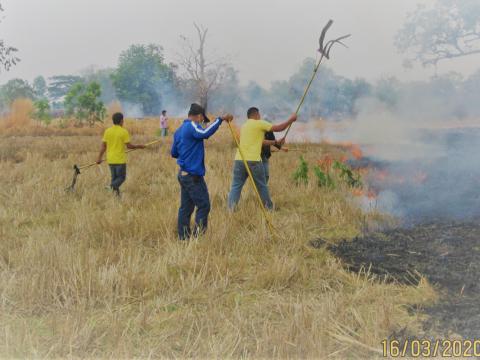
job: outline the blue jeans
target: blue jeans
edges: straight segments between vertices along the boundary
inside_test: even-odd
[[[111,188],[115,191],[118,196],[119,194],[119,189],[120,187],[126,179],[126,164],[109,164],[110,169],[111,173]]]
[[[166,137],[168,134],[168,128],[161,128],[161,135],[162,137]]]
[[[193,234],[195,236],[201,235],[206,231],[208,223],[208,217],[210,210],[210,203],[208,189],[204,179],[202,176],[190,175],[183,175],[179,174],[178,178],[181,188],[181,202],[178,214],[178,235],[180,240],[188,239],[192,234],[190,227],[190,220],[196,206],[197,209],[195,217],[195,226]]]
[[[228,206],[230,210],[234,210],[240,199],[242,189],[248,177],[248,173],[244,165],[243,161],[237,159],[234,163],[232,184],[228,200]],[[263,203],[267,209],[271,209],[274,207],[270,197],[269,191],[265,177],[265,170],[261,161],[247,161],[248,165],[252,174],[255,184],[258,190]]]

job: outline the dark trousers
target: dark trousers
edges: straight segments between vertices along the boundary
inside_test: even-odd
[[[119,189],[120,187],[126,179],[126,164],[109,164],[110,169],[111,173],[111,187],[118,195],[119,193]]]
[[[195,236],[202,234],[206,231],[208,223],[208,217],[210,210],[210,200],[207,186],[203,177],[194,175],[183,175],[179,174],[178,178],[181,188],[181,202],[178,214],[178,235],[180,240],[188,239],[192,234],[190,227],[190,223],[191,217],[196,207],[197,209],[195,217],[195,226],[193,234]]]
[[[262,162],[264,169],[266,183],[268,184],[270,176],[269,161],[269,159],[265,157],[262,156]]]

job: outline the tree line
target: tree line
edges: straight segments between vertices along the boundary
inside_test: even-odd
[[[117,68],[100,69],[88,68],[78,75],[64,74],[46,78],[39,76],[31,83],[21,79],[13,79],[0,87],[0,108],[5,112],[15,98],[28,98],[35,101],[39,119],[47,121],[50,115],[65,114],[90,123],[101,120],[105,112],[105,105],[117,100],[127,107],[134,106],[142,116],[156,116],[164,109],[174,109],[173,113],[181,114],[188,102],[196,101],[212,112],[227,110],[242,116],[245,108],[254,105],[262,108],[262,112],[273,118],[284,116],[294,109],[314,66],[314,59],[306,59],[296,72],[286,80],[273,82],[268,89],[253,81],[244,86],[240,85],[236,69],[224,58],[215,58],[206,52],[207,28],[194,24],[197,38],[193,41],[187,37],[181,36],[183,51],[175,62],[166,62],[162,46],[155,44],[134,44],[120,54]],[[339,75],[327,67],[323,67],[306,100],[302,116],[307,119],[317,117],[336,119],[353,117],[358,113],[362,98],[372,98],[390,109],[412,117],[426,115],[447,118],[462,118],[480,115],[480,71],[466,78],[457,73],[435,76],[426,81],[402,82],[395,78],[384,78],[374,83],[361,78],[351,79]],[[437,67],[440,62],[480,53],[480,5],[477,0],[436,0],[432,7],[420,6],[408,16],[406,21],[395,37],[395,44],[398,50],[406,56],[405,67],[415,63]],[[6,70],[20,60],[15,55],[16,49],[0,41],[0,64]]]
[[[165,63],[160,46],[152,45],[134,45],[121,54],[118,69],[88,69],[81,75],[59,75],[46,79],[40,75],[31,83],[21,79],[13,79],[0,87],[0,104],[5,111],[16,98],[26,98],[34,100],[41,120],[48,121],[48,114],[58,115],[69,115],[89,123],[102,120],[105,114],[104,105],[117,100],[124,104],[138,105],[143,116],[156,116],[165,108],[183,109],[189,101],[196,99],[192,92],[192,85],[178,75],[176,65]],[[480,70],[466,78],[457,73],[435,76],[426,81],[403,82],[393,77],[380,79],[375,84],[361,78],[351,79],[339,75],[327,67],[322,67],[302,110],[302,118],[307,119],[320,117],[334,120],[355,117],[359,109],[360,99],[373,98],[390,109],[410,117],[426,114],[440,118],[463,118],[480,116]],[[232,67],[228,67],[222,80],[208,96],[208,106],[211,113],[228,109],[240,116],[248,106],[262,107],[262,113],[272,118],[282,117],[292,112],[302,94],[304,86],[314,66],[314,59],[306,59],[299,69],[286,80],[273,82],[269,90],[253,81],[242,86],[238,80],[238,72]]]

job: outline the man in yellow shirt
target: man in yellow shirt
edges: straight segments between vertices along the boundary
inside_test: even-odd
[[[100,152],[98,156],[97,163],[99,164],[103,161],[102,159],[106,150],[107,154],[106,160],[109,165],[111,173],[111,188],[118,197],[120,194],[120,187],[126,179],[126,155],[125,148],[132,149],[142,149],[146,147],[143,145],[134,145],[130,143],[130,134],[123,126],[124,118],[122,113],[116,113],[112,116],[113,126],[104,131],[102,144]]]
[[[291,124],[297,120],[296,114],[291,115],[289,119],[281,124],[273,125],[265,120],[261,120],[259,108],[253,107],[247,111],[248,120],[242,125],[240,135],[240,148],[244,157],[247,162],[260,195],[264,204],[267,209],[273,209],[273,204],[270,198],[269,191],[261,158],[261,153],[262,145],[282,145],[285,141],[285,137],[280,140],[264,140],[266,132],[272,131],[277,132],[283,131]],[[237,150],[234,164],[232,185],[228,199],[228,206],[230,210],[234,210],[240,199],[242,189],[247,178],[248,174],[239,151]]]

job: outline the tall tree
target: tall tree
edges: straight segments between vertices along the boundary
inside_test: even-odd
[[[64,98],[68,93],[73,86],[78,83],[82,83],[84,81],[82,77],[73,75],[58,75],[49,78],[50,82],[48,86],[48,91],[50,98],[54,101],[58,101]]]
[[[194,24],[197,34],[198,40],[198,44],[196,44],[185,36],[181,36],[183,43],[183,52],[180,56],[180,63],[185,73],[185,79],[190,91],[197,101],[207,110],[209,99],[212,93],[219,88],[225,79],[228,73],[231,68],[224,58],[210,58],[206,52],[206,44],[208,29],[201,25]]]
[[[26,81],[21,79],[16,78],[9,81],[4,85],[0,89],[0,101],[4,109],[8,108],[12,104],[14,100],[22,98],[33,99],[35,98],[34,91],[30,84]]]
[[[406,59],[405,65],[410,67],[412,62],[419,62],[424,65],[434,65],[443,60],[457,58],[480,53],[480,2],[476,0],[436,0],[434,7],[418,6],[416,10],[410,14],[402,29],[396,34],[395,45],[401,53],[409,53],[410,57]]]
[[[148,45],[133,45],[128,49],[121,53],[117,70],[112,75],[113,84],[116,90],[116,94],[121,101],[136,105],[141,105],[144,115],[156,115],[160,113],[165,102],[167,94],[175,91],[175,86],[176,80],[175,69],[173,65],[165,63],[162,47],[154,44]]]
[[[101,99],[105,104],[109,104],[117,99],[115,89],[113,83],[112,76],[116,70],[110,68],[100,69],[96,69],[95,67],[91,66],[80,73],[86,82],[90,82],[94,81],[100,84],[101,90]]]
[[[52,117],[50,113],[51,108],[49,103],[47,99],[41,99],[34,102],[35,113],[34,111],[33,116],[34,119],[43,123],[48,126],[51,123]]]
[[[17,64],[20,60],[16,55],[18,51],[18,49],[14,47],[7,45],[3,39],[0,39],[0,67],[1,67],[7,71],[13,66]],[[4,12],[1,2],[0,3],[0,12]]]
[[[106,109],[103,103],[100,99],[101,95],[101,89],[99,84],[95,82],[92,82],[88,84],[78,83],[73,86],[65,98],[65,104],[66,114],[75,118],[79,124],[86,121],[91,127],[97,122],[102,122],[106,115]]]
[[[47,84],[45,78],[42,76],[38,76],[34,79],[33,84],[33,88],[35,96],[38,99],[46,99],[48,94],[47,93]]]

